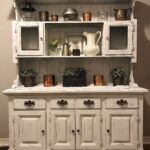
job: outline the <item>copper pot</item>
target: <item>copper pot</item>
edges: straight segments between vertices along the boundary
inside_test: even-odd
[[[114,9],[115,13],[115,19],[118,20],[129,20],[130,18],[130,16],[132,9],[130,8],[126,9]]]
[[[91,21],[92,17],[92,13],[90,12],[86,12],[84,13],[83,14],[83,21]]]
[[[44,86],[54,86],[55,84],[55,76],[53,75],[43,75],[43,80]]]
[[[102,75],[94,75],[94,85],[99,86],[105,85],[104,84],[104,76]]]

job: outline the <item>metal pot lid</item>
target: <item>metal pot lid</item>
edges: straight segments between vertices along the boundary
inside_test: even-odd
[[[67,15],[78,15],[78,13],[76,9],[72,8],[69,8],[65,9],[65,10],[63,14],[64,16]]]
[[[25,4],[22,8],[21,10],[24,11],[29,12],[33,12],[37,10],[31,6],[31,2],[25,2]]]

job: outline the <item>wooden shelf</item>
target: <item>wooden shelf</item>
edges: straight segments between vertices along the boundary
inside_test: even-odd
[[[132,2],[134,0],[29,0],[33,3],[38,4],[117,4],[115,3],[120,4],[127,4]],[[21,3],[27,1],[25,0],[17,0],[18,3]]]
[[[70,59],[74,58],[72,59],[86,58],[84,59],[88,58],[92,58],[90,59],[95,58],[105,58],[120,57],[124,57],[131,58],[131,55],[116,55],[114,56],[110,55],[112,56],[109,55],[107,56],[17,56],[16,58],[20,59],[21,58],[50,58],[51,59],[60,58],[65,59],[63,58],[68,59],[72,58]]]

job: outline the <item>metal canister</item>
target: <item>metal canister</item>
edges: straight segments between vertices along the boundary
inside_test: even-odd
[[[39,21],[48,21],[49,19],[49,12],[47,11],[39,11]]]

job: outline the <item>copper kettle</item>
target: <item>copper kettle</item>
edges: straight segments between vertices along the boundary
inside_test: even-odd
[[[131,15],[132,9],[133,8],[129,8],[127,9],[114,9],[115,13],[115,19],[118,20],[129,20]]]

